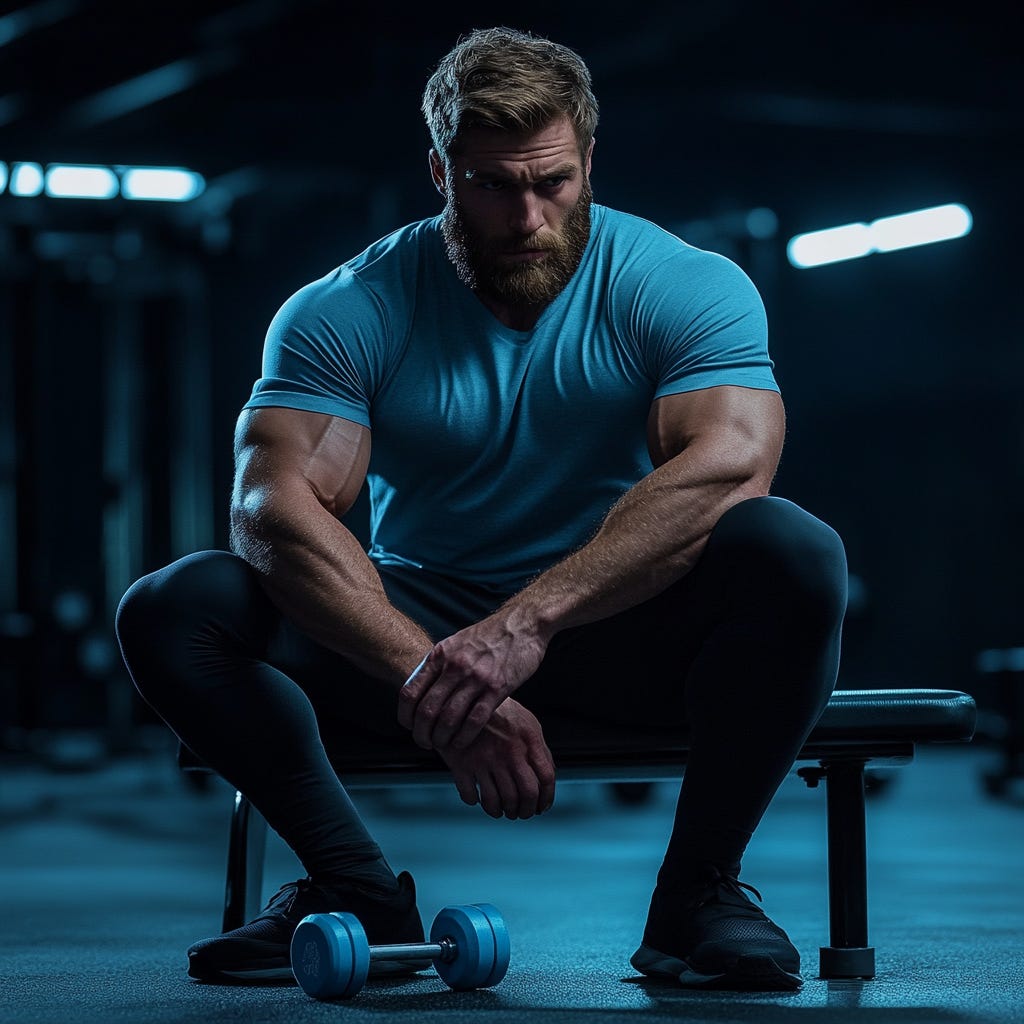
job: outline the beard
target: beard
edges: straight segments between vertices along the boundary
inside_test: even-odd
[[[442,218],[442,231],[448,255],[461,281],[471,289],[504,303],[519,305],[546,305],[555,299],[566,286],[578,267],[590,236],[592,192],[589,181],[584,178],[579,198],[567,215],[561,232],[544,231],[526,237],[495,239],[485,237],[469,224],[453,188],[448,190],[448,198]],[[501,259],[502,254],[540,248],[547,254],[543,260],[511,263]]]

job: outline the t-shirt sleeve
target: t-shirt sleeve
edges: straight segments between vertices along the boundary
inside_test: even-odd
[[[369,428],[372,399],[379,385],[390,330],[385,310],[373,294],[348,270],[343,268],[300,289],[285,302],[270,324],[264,345],[261,376],[256,382],[245,408],[279,406],[317,412],[352,420]]]
[[[689,248],[659,263],[646,277],[633,305],[633,324],[649,374],[656,384],[655,397],[727,384],[778,391],[767,343],[767,322],[763,304],[755,285],[737,265],[720,254]]]

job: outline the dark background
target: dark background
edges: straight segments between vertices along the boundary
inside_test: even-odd
[[[662,2],[636,5],[383,5],[271,0],[141,5],[45,0],[0,7],[0,160],[184,166],[205,175],[206,193],[183,205],[0,196],[0,748],[25,750],[70,730],[92,732],[110,749],[126,746],[149,713],[136,701],[114,645],[111,622],[120,596],[135,578],[197,548],[226,545],[233,422],[257,375],[265,326],[286,297],[395,227],[439,211],[425,162],[429,140],[418,109],[423,85],[438,60],[466,30],[503,23],[547,35],[578,50],[591,67],[602,112],[592,178],[596,201],[641,215],[740,262],[761,290],[769,313],[772,352],[788,408],[789,438],[775,489],[831,523],[845,538],[855,583],[840,686],[905,685],[971,689],[978,650],[1022,644],[1024,412],[1018,389],[1024,365],[1018,275],[1021,74],[1017,38],[992,4]],[[784,247],[793,234],[950,202],[972,210],[974,231],[960,240],[809,270],[789,266]],[[758,207],[773,210],[779,227],[771,238],[751,238],[745,215]]]

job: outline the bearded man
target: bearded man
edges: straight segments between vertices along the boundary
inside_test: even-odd
[[[122,600],[116,628],[136,688],[188,746],[248,798],[297,855],[309,876],[284,886],[254,921],[188,950],[189,975],[202,980],[288,975],[290,934],[305,914],[346,910],[360,917],[373,944],[423,941],[412,876],[394,873],[332,769],[324,744],[344,725],[431,749],[448,765],[461,798],[495,817],[527,819],[552,807],[556,770],[542,727],[552,722],[688,731],[691,749],[667,848],[632,965],[645,974],[699,987],[792,989],[800,984],[799,954],[783,931],[749,900],[738,877],[743,850],[836,684],[846,592],[846,559],[838,535],[808,512],[769,492],[783,445],[784,411],[768,353],[763,305],[752,283],[731,261],[689,245],[645,220],[592,203],[590,177],[598,112],[587,67],[576,52],[526,33],[496,28],[472,33],[445,56],[426,87],[422,108],[432,137],[429,170],[445,204],[442,214],[397,230],[288,299],[269,327],[260,377],[238,421],[230,551],[197,552],[136,582]],[[367,482],[372,531],[368,551],[340,521]],[[378,974],[424,964],[374,962]]]

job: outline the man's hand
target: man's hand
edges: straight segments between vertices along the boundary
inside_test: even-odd
[[[461,799],[469,805],[480,804],[486,813],[495,818],[526,819],[550,809],[555,793],[555,774],[553,761],[537,718],[518,702],[509,697],[495,712],[477,738],[468,747],[438,746],[437,750],[450,768]]]
[[[425,749],[448,747],[465,750],[478,738],[500,704],[537,671],[548,645],[535,631],[512,629],[507,618],[496,613],[438,643],[413,673],[399,693],[398,718],[402,725],[412,730],[414,742]]]

